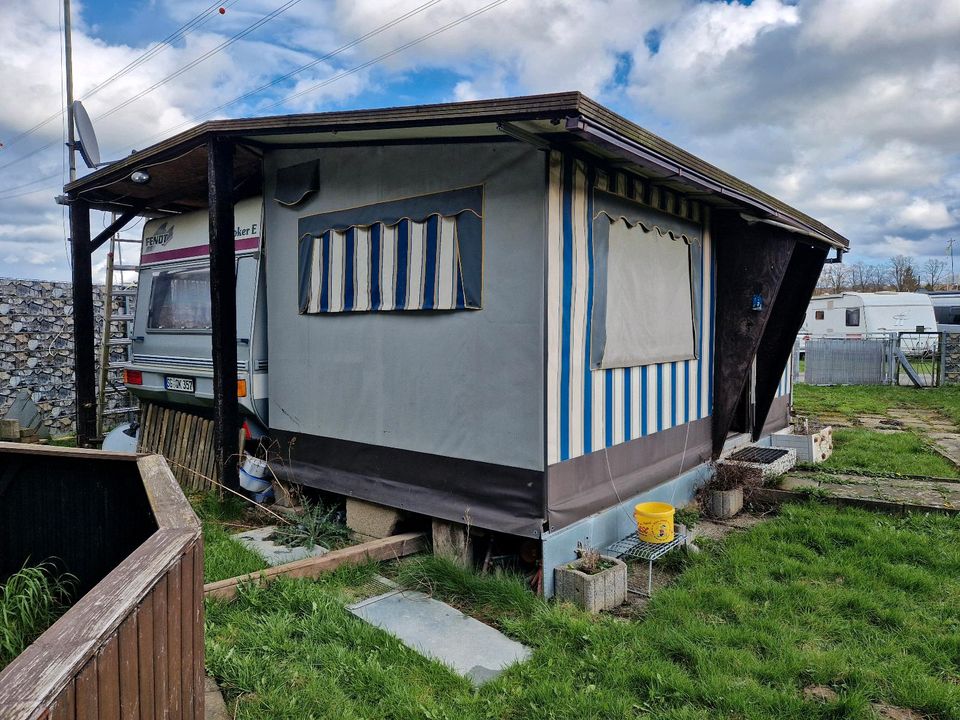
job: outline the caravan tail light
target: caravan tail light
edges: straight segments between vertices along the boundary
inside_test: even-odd
[[[137,370],[124,369],[123,374],[124,383],[130,385],[143,385],[142,372]]]
[[[247,385],[245,379],[239,379],[237,382],[237,395],[239,398],[243,398],[247,396]]]
[[[252,440],[252,434],[248,422],[245,420],[242,424],[242,429],[244,436],[244,440]]]

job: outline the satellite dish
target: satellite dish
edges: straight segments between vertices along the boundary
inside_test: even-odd
[[[78,138],[76,144],[86,165],[91,169],[96,169],[100,164],[100,153],[99,146],[91,120],[81,101],[77,100],[73,104],[73,114]]]

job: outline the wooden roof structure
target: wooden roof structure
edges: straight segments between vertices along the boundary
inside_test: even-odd
[[[389,108],[207,121],[102,168],[64,187],[68,200],[84,199],[92,208],[122,212],[133,210],[146,214],[178,213],[208,206],[207,145],[211,139],[232,140],[237,149],[232,164],[236,198],[260,192],[262,152],[270,148],[278,148],[504,139],[523,140],[537,145],[573,149],[601,163],[628,170],[714,207],[740,210],[765,221],[778,222],[841,251],[849,246],[846,238],[815,219],[650,132],[576,91],[512,98]],[[151,182],[138,185],[129,177],[137,170],[148,171]]]

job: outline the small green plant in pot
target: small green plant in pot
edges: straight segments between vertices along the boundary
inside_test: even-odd
[[[698,491],[698,498],[708,516],[719,519],[729,519],[739,513],[743,506],[745,489],[761,485],[763,480],[762,475],[757,469],[734,463],[721,461],[713,464],[711,477]]]

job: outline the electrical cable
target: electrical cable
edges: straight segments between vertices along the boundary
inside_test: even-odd
[[[445,25],[440,27],[373,59],[349,69],[286,97],[279,101],[262,108],[268,110],[278,107],[309,93],[326,86],[342,78],[357,72],[421,43],[494,8],[509,1],[507,0],[494,0],[494,1]]]
[[[101,114],[95,120],[101,120],[128,106],[203,62],[277,17],[301,1],[302,0],[288,0],[283,5],[264,16],[249,26],[218,45],[147,88],[135,94]]]
[[[385,31],[439,3],[444,0],[430,0],[397,17],[312,61],[298,67],[256,88],[202,113],[195,118],[183,122],[135,144],[147,143],[151,144],[154,139],[164,137],[182,127],[193,125],[202,120],[241,101],[254,96],[296,75],[338,55]]]
[[[183,38],[193,30],[203,25],[209,17],[221,6],[220,2],[215,2],[199,14],[195,16],[159,42],[151,47],[118,71],[96,85],[84,95],[83,99],[89,98],[113,82],[119,79],[151,59],[171,46],[173,42]],[[60,117],[65,113],[65,107],[29,128],[23,131],[4,144],[4,150]],[[222,7],[229,7],[240,0],[230,0]],[[60,17],[61,30],[60,34],[62,44],[62,17]]]

